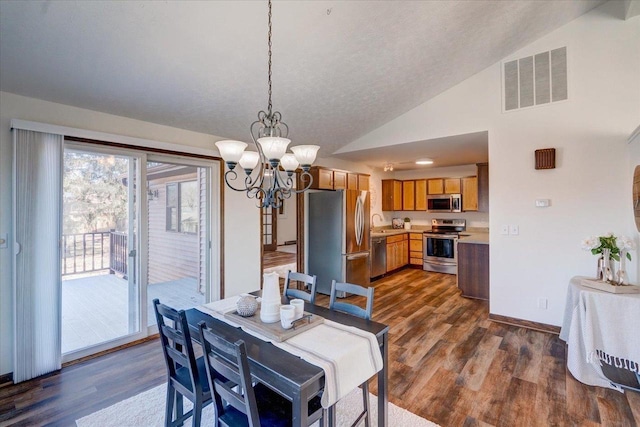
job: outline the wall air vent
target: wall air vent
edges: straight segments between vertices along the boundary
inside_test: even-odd
[[[564,100],[568,99],[567,58],[567,47],[562,47],[557,49],[518,59],[509,61],[503,63],[503,111],[510,111]]]

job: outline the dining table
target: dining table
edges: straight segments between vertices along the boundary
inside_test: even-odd
[[[312,364],[268,342],[258,338],[238,328],[215,318],[196,308],[186,310],[186,315],[193,341],[200,342],[198,324],[202,321],[217,334],[231,342],[243,340],[246,346],[252,377],[270,388],[292,402],[292,426],[308,426],[308,402],[323,391],[325,374],[322,368]],[[372,320],[367,320],[348,314],[336,311],[317,305],[305,302],[304,311],[344,325],[351,326],[372,333],[376,338],[380,347],[383,364],[382,369],[377,373],[378,393],[377,399],[378,417],[377,426],[382,427],[388,426],[388,338],[389,326]],[[328,426],[334,426],[336,417],[334,406],[328,410]],[[283,295],[281,304],[289,304],[290,299]],[[260,296],[260,291],[255,291],[253,295]]]

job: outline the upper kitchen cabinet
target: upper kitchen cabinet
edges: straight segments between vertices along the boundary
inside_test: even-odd
[[[477,163],[478,191],[478,212],[489,212],[489,178],[488,163]]]
[[[309,171],[313,178],[313,182],[311,188],[316,189],[323,189],[334,190],[334,171],[330,169],[319,167],[312,167]]]
[[[370,186],[369,183],[369,176],[367,175],[358,174],[357,179],[358,177],[358,190],[365,191],[369,191]]]
[[[428,194],[431,195],[444,194],[444,179],[440,178],[435,178],[437,179],[428,179],[427,184]]]
[[[369,190],[369,176],[345,171],[316,166],[314,166],[309,171],[314,179],[311,188],[314,189],[335,190],[346,189]]]
[[[346,189],[347,187],[347,173],[343,171],[339,171],[335,170],[333,172],[333,189],[337,190],[340,189]]]
[[[402,181],[390,179],[391,180],[382,180],[382,211],[398,211],[402,210],[402,205],[403,201],[402,199],[403,191]]]
[[[426,211],[427,207],[427,179],[415,180],[415,211]]]
[[[402,181],[402,211],[410,211],[415,210],[415,181],[410,180],[408,181]]]
[[[462,183],[462,211],[478,211],[478,179],[475,175],[471,177],[465,177],[461,179]]]
[[[449,194],[461,194],[461,182],[460,178],[435,178],[427,180],[428,194],[432,195]]]
[[[458,178],[445,178],[444,181],[444,193],[447,194],[461,194],[461,180]]]
[[[369,191],[369,176],[361,174],[353,173],[347,173],[347,189],[353,189],[363,191]]]

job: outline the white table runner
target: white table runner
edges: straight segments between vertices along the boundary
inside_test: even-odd
[[[325,374],[325,387],[322,397],[322,407],[329,408],[355,388],[373,376],[383,368],[383,362],[377,338],[372,333],[325,319],[324,323],[301,333],[283,342],[273,342],[256,331],[246,328],[241,328],[246,332],[264,341],[270,342],[277,347],[297,356],[310,363],[322,368]],[[240,296],[235,296],[201,306],[195,308],[234,327],[242,327],[223,315],[236,309],[236,302]]]

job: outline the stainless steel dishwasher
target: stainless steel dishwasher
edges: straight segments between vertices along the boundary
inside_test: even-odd
[[[386,273],[386,237],[371,237],[371,270],[370,277],[372,278],[380,276]]]

